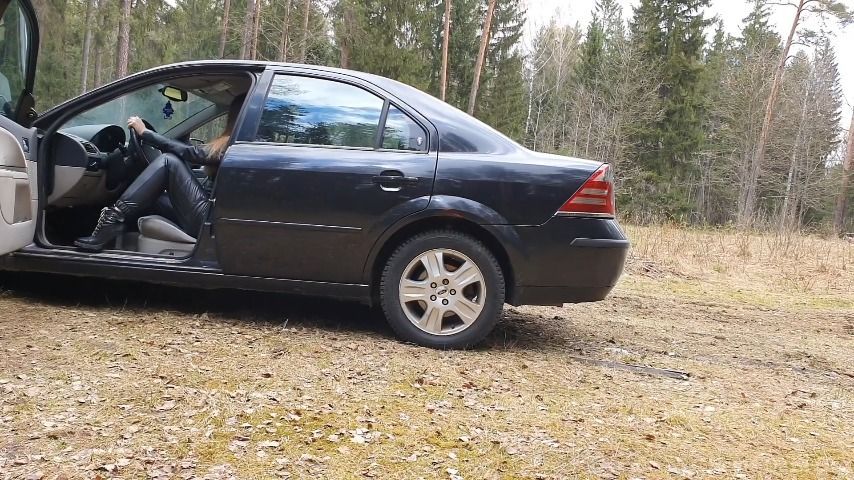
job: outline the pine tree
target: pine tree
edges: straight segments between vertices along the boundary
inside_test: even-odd
[[[302,36],[300,46],[300,63],[306,63],[307,59],[308,46],[309,42],[309,29],[311,14],[311,0],[304,0],[303,19]]]
[[[599,16],[601,6],[601,2],[597,2],[596,9],[587,30],[584,41],[581,47],[581,57],[576,68],[576,76],[579,84],[593,89],[598,83],[599,77],[602,72],[602,64],[604,60],[606,36],[602,20]]]
[[[695,213],[698,223],[706,224],[717,215],[715,206],[721,194],[725,194],[714,180],[718,177],[718,171],[727,158],[726,143],[722,141],[725,121],[724,112],[718,107],[723,103],[721,97],[723,80],[730,57],[732,40],[725,32],[723,21],[719,19],[711,45],[706,52],[703,91],[706,92],[704,110],[704,130],[706,134],[706,140],[703,151],[698,154],[696,191],[695,195],[696,201]]]
[[[282,62],[287,61],[288,46],[290,29],[291,0],[286,0],[285,13],[282,20],[281,32],[278,53],[278,60]]]
[[[223,11],[221,23],[220,31],[219,58],[225,58],[225,51],[227,42],[229,25],[229,18],[231,6],[231,0],[224,0],[223,7]]]
[[[780,42],[780,39],[770,24],[770,13],[767,6],[767,0],[752,0],[753,8],[749,14],[741,21],[744,25],[741,34],[741,40],[742,48],[749,50],[767,51],[768,48],[776,48]]]
[[[349,17],[340,16],[334,25],[336,39],[339,49],[343,46],[349,50],[348,61],[351,68],[394,78],[426,90],[431,82],[430,57],[426,54],[433,49],[429,39],[432,28],[436,25],[433,21],[434,10],[415,3],[386,0],[363,1],[341,0],[334,8],[335,13],[350,10]]]
[[[851,21],[851,14],[843,4],[829,0],[822,1],[812,0],[798,0],[795,6],[795,13],[788,36],[779,57],[766,103],[765,113],[756,147],[749,165],[747,180],[739,205],[738,222],[740,226],[749,226],[754,220],[758,199],[758,183],[762,165],[765,161],[766,151],[774,118],[777,100],[782,84],[783,74],[795,36],[804,15],[813,12],[829,12],[844,21]]]
[[[474,76],[471,86],[468,102],[467,112],[473,116],[477,99],[477,94],[481,79],[481,74],[491,33],[493,17],[495,9],[496,0],[489,0],[487,10],[481,31],[481,41],[475,65]]]
[[[695,162],[694,155],[700,150],[704,138],[703,123],[704,94],[702,90],[703,82],[703,64],[704,30],[710,21],[704,18],[703,11],[709,4],[709,0],[643,0],[637,9],[631,25],[633,40],[645,60],[656,66],[661,83],[659,94],[662,107],[662,119],[640,139],[646,146],[642,161],[650,175],[649,180],[660,185],[660,200],[669,205],[674,214],[682,215],[690,211],[686,181],[693,173]]]
[[[522,30],[525,23],[525,12],[519,0],[503,0],[495,7],[492,39],[488,47],[488,53],[482,82],[484,86],[477,105],[477,117],[514,139],[520,140],[524,137],[526,107],[527,103],[523,59],[518,47],[521,40]]]
[[[121,16],[119,20],[119,27],[118,40],[116,54],[116,61],[115,78],[122,78],[128,74],[128,69],[130,45],[131,2],[131,0],[120,0]]]
[[[447,96],[446,101],[459,108],[465,108],[470,89],[474,76],[474,67],[480,36],[479,36],[482,20],[481,4],[479,0],[455,0],[451,15],[452,34],[449,40],[449,56]]]
[[[442,57],[440,71],[440,99],[445,101],[447,96],[448,64],[449,39],[450,35],[450,19],[452,7],[451,0],[444,0],[444,6],[442,42]]]
[[[840,169],[840,185],[835,207],[834,220],[834,230],[837,235],[843,234],[844,232],[849,200],[849,187],[854,166],[854,115],[853,113],[848,131],[846,153]]]
[[[85,93],[88,88],[88,82],[89,66],[92,47],[91,48],[93,32],[92,25],[96,6],[94,0],[87,0],[86,6],[85,23],[85,29],[83,45],[81,73],[81,87],[80,92]]]
[[[243,29],[241,37],[239,55],[239,59],[246,59],[250,57],[254,22],[255,2],[261,0],[248,0],[246,8]]]
[[[827,181],[824,175],[815,172],[823,172],[831,155],[836,151],[839,140],[841,97],[838,66],[835,53],[828,39],[824,38],[816,47],[812,60],[806,57],[807,74],[798,85],[796,101],[800,101],[801,113],[797,123],[797,132],[792,147],[778,223],[781,229],[797,229],[806,221],[810,223],[829,220],[832,214],[824,201]]]
[[[524,52],[521,38],[526,0],[498,0],[484,52],[474,112],[481,119],[510,136],[540,150],[610,162],[617,175],[619,201],[624,214],[664,215],[697,222],[733,223],[747,205],[744,194],[754,180],[754,219],[786,229],[831,222],[840,198],[850,201],[850,195],[829,187],[828,179],[846,179],[839,144],[839,85],[834,56],[821,30],[797,38],[801,43],[814,41],[813,55],[800,52],[786,62],[761,165],[752,171],[777,59],[783,55],[781,40],[770,25],[769,14],[776,4],[767,0],[755,0],[739,35],[730,38],[719,25],[705,46],[702,32],[708,21],[701,15],[706,0],[640,0],[626,30],[619,0],[597,0],[592,24],[577,28],[552,22],[541,29]],[[475,79],[475,67],[489,0],[427,0],[418,3],[395,0],[144,0],[107,2],[92,0],[33,0],[43,31],[35,95],[42,111],[88,88],[98,86],[118,75],[181,60],[239,56],[240,52],[259,59],[301,59],[311,63],[345,66],[394,78],[439,96],[457,107],[466,108]],[[846,12],[831,0],[814,1],[813,10],[839,14]],[[124,35],[129,38],[126,63],[119,54]],[[447,67],[443,69],[443,43],[447,40]],[[852,218],[841,207],[843,228]],[[251,31],[244,42],[246,23]],[[447,18],[451,35],[444,32]],[[256,5],[264,14],[255,17]]]

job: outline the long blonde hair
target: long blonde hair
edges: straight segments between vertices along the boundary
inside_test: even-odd
[[[208,154],[211,159],[221,160],[227,148],[234,129],[235,123],[245,99],[247,95],[243,94],[234,98],[230,106],[227,116],[226,126],[220,136],[210,141],[207,145]]]

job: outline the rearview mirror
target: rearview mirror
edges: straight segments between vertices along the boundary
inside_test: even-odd
[[[183,102],[187,101],[188,96],[187,92],[178,88],[170,86],[166,86],[158,90],[160,93],[167,98],[172,101]]]

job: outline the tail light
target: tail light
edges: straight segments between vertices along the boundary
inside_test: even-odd
[[[599,167],[556,213],[558,215],[611,218],[615,218],[615,197],[613,183],[613,174],[608,164],[604,164]]]

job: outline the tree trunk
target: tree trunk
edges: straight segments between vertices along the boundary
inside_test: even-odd
[[[308,39],[309,31],[309,20],[310,12],[311,0],[305,0],[304,5],[303,20],[302,43],[301,41],[300,63],[305,63],[307,56]]]
[[[260,30],[260,25],[261,13],[262,7],[261,0],[257,0],[255,6],[253,14],[254,23],[253,30],[252,38],[251,57],[252,60],[258,60],[258,45]]]
[[[783,50],[780,55],[766,105],[765,114],[759,138],[751,160],[747,174],[746,184],[741,195],[743,199],[741,203],[743,207],[738,215],[738,224],[743,227],[747,226],[753,221],[757,200],[758,179],[762,163],[764,162],[765,153],[775,110],[776,101],[780,91],[782,79],[791,46],[806,3],[811,0],[799,0],[795,16]]]
[[[105,47],[105,38],[111,29],[109,16],[99,11],[104,8],[104,2],[98,2],[98,11],[95,16],[97,19],[97,28],[94,33],[94,70],[93,87],[100,87],[104,82],[105,72],[109,72],[111,69],[109,65],[105,65],[105,55],[109,55],[110,49]],[[107,58],[106,63],[110,63]]]
[[[793,229],[794,225],[792,220],[795,216],[797,201],[794,199],[795,183],[799,173],[798,168],[800,148],[803,142],[804,130],[806,126],[808,106],[809,106],[808,99],[810,95],[809,89],[803,92],[801,99],[802,108],[797,131],[793,144],[781,211],[779,229],[784,232]]]
[[[280,39],[279,48],[279,60],[284,63],[287,59],[287,55],[289,36],[290,12],[291,4],[291,0],[286,0],[286,7],[285,18],[283,19],[282,32]]]
[[[115,78],[118,79],[125,77],[128,73],[130,33],[130,24],[131,0],[120,0],[121,12],[121,16],[119,20],[119,24],[116,59],[115,74]]]
[[[94,75],[94,80],[93,87],[95,88],[99,87],[102,83],[102,47],[96,43],[95,52]]]
[[[445,6],[442,49],[442,59],[440,77],[440,97],[442,101],[446,100],[448,69],[449,38],[450,34],[450,20],[452,4],[451,3],[452,0],[445,0]]]
[[[496,0],[489,0],[487,12],[483,25],[481,42],[478,55],[475,66],[474,76],[469,97],[468,106],[467,113],[473,116],[479,85],[481,72],[482,70],[488,44],[493,14],[495,8]]]
[[[835,230],[838,235],[844,233],[848,194],[848,189],[852,174],[852,167],[854,167],[854,114],[852,114],[851,124],[848,131],[847,153],[843,161],[842,170],[842,175],[840,189],[836,204],[834,223]]]
[[[339,63],[341,68],[350,68],[354,29],[355,19],[355,15],[353,11],[353,6],[350,0],[344,0],[342,24],[342,31],[339,39],[340,43],[340,48]]]
[[[229,24],[229,20],[231,0],[224,0],[222,23],[221,31],[220,35],[219,54],[219,58],[225,58],[225,52],[227,41]]]
[[[240,55],[239,54],[240,59],[246,59],[249,57],[252,40],[254,22],[255,0],[248,0],[247,5],[246,16],[241,40]]]
[[[91,25],[92,25],[95,7],[94,0],[88,0],[87,2],[85,18],[85,29],[82,53],[81,80],[81,94],[86,92],[88,88],[88,79],[90,58],[92,38],[93,34]]]

